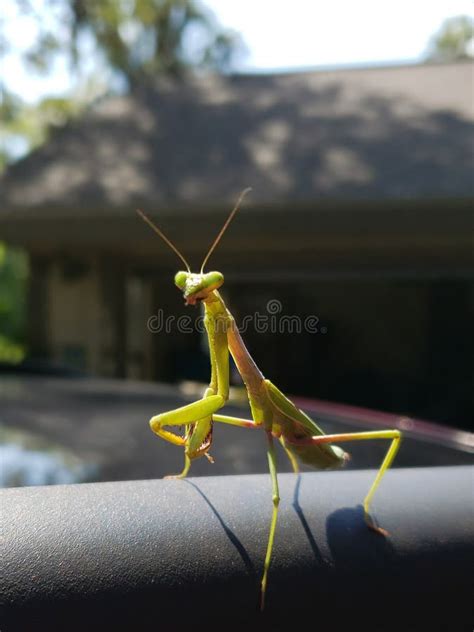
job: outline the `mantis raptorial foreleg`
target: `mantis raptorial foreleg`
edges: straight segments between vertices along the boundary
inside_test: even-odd
[[[224,405],[225,399],[220,395],[211,395],[195,402],[173,410],[155,416],[150,419],[150,425],[152,430],[159,436],[176,445],[183,445],[186,443],[184,438],[164,429],[164,426],[178,426],[193,423],[203,418],[209,417]]]
[[[189,471],[191,459],[206,454],[209,448],[212,429],[212,415],[222,407],[228,398],[229,390],[229,352],[227,343],[226,320],[221,317],[215,319],[212,314],[205,317],[205,324],[208,335],[211,366],[211,378],[210,383],[202,399],[184,406],[152,417],[150,421],[151,428],[155,434],[176,445],[185,446],[185,464],[181,474],[172,477],[184,478]],[[187,426],[186,436],[182,437],[165,428],[171,426],[183,426]]]
[[[186,446],[185,455],[185,463],[183,469],[180,474],[167,476],[167,478],[185,478],[189,472],[191,461],[188,451],[190,428],[189,424],[192,422],[194,438],[194,442],[197,446],[196,455],[199,450],[199,447],[211,430],[212,424],[212,413],[222,407],[225,402],[223,396],[210,394],[213,391],[209,388],[202,399],[187,405],[159,415],[152,417],[150,421],[150,425],[153,431],[159,436],[175,445]],[[180,426],[182,425],[187,426],[186,436],[181,436],[171,431],[165,429],[164,426]]]

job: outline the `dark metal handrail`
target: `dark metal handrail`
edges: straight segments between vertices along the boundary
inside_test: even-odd
[[[13,630],[136,630],[205,629],[294,629],[309,622],[314,630],[365,629],[461,630],[470,623],[469,588],[473,548],[472,499],[472,467],[395,469],[387,474],[374,499],[374,516],[392,534],[388,540],[366,529],[360,504],[375,473],[371,471],[325,472],[280,476],[281,504],[265,614],[258,613],[258,589],[272,508],[270,477],[259,475],[190,479],[186,481],[137,481],[1,490],[0,503],[4,534],[0,585],[2,596],[2,632]]]

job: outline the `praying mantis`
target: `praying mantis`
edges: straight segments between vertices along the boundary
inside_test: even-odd
[[[136,211],[179,257],[186,267],[175,275],[174,283],[183,294],[186,305],[204,304],[204,322],[208,338],[211,368],[210,382],[201,399],[176,409],[153,416],[149,422],[153,433],[175,445],[184,447],[185,463],[181,473],[167,478],[186,478],[192,460],[205,456],[212,462],[209,452],[212,442],[212,431],[214,422],[247,428],[264,430],[267,441],[267,454],[272,487],[273,508],[260,588],[260,610],[264,608],[267,585],[277,521],[280,498],[278,484],[274,440],[278,439],[289,459],[295,473],[299,472],[299,461],[318,469],[340,467],[351,457],[334,443],[376,439],[392,440],[374,481],[363,502],[365,522],[370,529],[384,536],[389,534],[378,526],[369,512],[369,506],[384,474],[392,463],[399,448],[401,433],[396,429],[336,434],[327,434],[262,374],[247,349],[231,314],[218,291],[224,282],[224,275],[219,271],[203,272],[208,261],[250,189],[244,189],[204,259],[199,273],[193,273],[187,261],[176,247],[141,210]],[[229,397],[229,353],[233,359],[246,387],[252,420],[219,414]],[[169,429],[178,426],[186,427],[183,437]]]

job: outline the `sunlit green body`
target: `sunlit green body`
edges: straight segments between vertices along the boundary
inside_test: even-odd
[[[265,379],[250,355],[241,337],[234,320],[217,291],[213,293],[212,311],[227,321],[227,341],[228,347],[246,387],[253,419],[257,426],[261,426],[275,437],[279,438],[285,446],[301,461],[318,468],[337,467],[345,461],[345,453],[339,448],[328,444],[296,445],[295,440],[311,437],[324,434],[314,421],[301,411],[274,385],[270,381]],[[211,312],[206,301],[205,305],[206,313]]]
[[[186,304],[193,305],[202,302],[205,310],[205,324],[208,336],[211,365],[211,379],[202,399],[177,409],[154,416],[149,423],[154,433],[176,445],[183,446],[185,453],[185,467],[177,479],[187,476],[192,460],[205,455],[211,460],[208,453],[212,443],[212,427],[214,422],[226,423],[246,428],[263,429],[266,433],[268,445],[267,452],[273,492],[273,510],[261,586],[261,608],[263,608],[278,513],[279,495],[273,438],[279,439],[297,473],[299,460],[316,468],[330,468],[342,466],[349,456],[333,442],[373,439],[391,439],[391,445],[376,477],[363,503],[367,525],[379,533],[386,535],[384,530],[376,526],[368,511],[372,497],[384,473],[390,465],[397,451],[401,436],[398,430],[373,431],[332,435],[326,435],[313,420],[295,406],[279,389],[263,376],[247,350],[233,318],[217,290],[225,282],[221,272],[191,273],[188,265],[188,271],[179,271],[175,277],[175,284],[183,293]],[[229,398],[229,354],[232,356],[246,387],[252,416],[252,420],[226,416],[218,413]],[[187,264],[183,257],[162,233],[144,216],[146,220]],[[167,429],[174,426],[186,426],[185,436],[181,436]],[[202,268],[235,212],[236,207],[207,255]]]

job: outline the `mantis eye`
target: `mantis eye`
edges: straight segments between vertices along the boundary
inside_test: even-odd
[[[224,281],[224,277],[221,272],[214,271],[206,274],[204,278],[205,287],[211,290],[216,289],[222,285]]]
[[[188,273],[184,271],[179,271],[175,276],[174,278],[174,282],[176,286],[182,290],[185,288],[186,281],[187,279]]]

